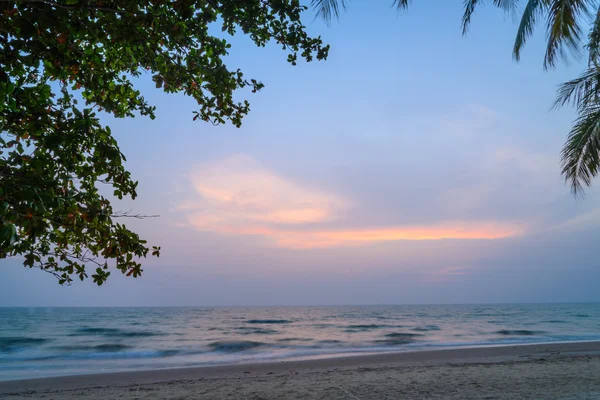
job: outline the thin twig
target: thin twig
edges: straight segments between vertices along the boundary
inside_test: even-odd
[[[122,213],[118,212],[116,213],[111,215],[112,218],[134,218],[138,219],[151,218],[157,218],[161,216],[159,215],[150,215],[136,214]]]

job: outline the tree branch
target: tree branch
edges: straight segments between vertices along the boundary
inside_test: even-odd
[[[10,3],[15,2],[15,5],[23,4],[27,5],[28,4],[36,5],[34,4],[43,4],[51,6],[68,10],[73,10],[82,9],[102,11],[111,12],[120,14],[139,15],[133,12],[125,10],[120,10],[107,7],[95,6],[67,5],[59,3],[55,1],[47,0],[0,0],[0,2],[5,3]]]
[[[119,211],[115,213],[110,215],[112,219],[113,218],[134,218],[138,219],[151,218],[157,218],[161,216],[159,215],[152,215],[134,214],[130,214],[131,210],[127,212],[125,212]]]

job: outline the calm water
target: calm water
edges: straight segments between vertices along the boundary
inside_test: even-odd
[[[600,340],[600,304],[510,305],[394,306],[226,308],[0,308],[0,380],[88,373],[239,363],[243,362],[322,357],[346,354],[409,351],[435,348],[563,341]]]

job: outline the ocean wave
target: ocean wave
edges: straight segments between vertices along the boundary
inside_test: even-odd
[[[131,346],[116,343],[114,344],[102,344],[93,346],[91,345],[74,345],[58,346],[53,348],[61,351],[74,352],[90,351],[111,352],[116,352],[131,348],[133,347]]]
[[[275,334],[279,332],[277,330],[262,328],[241,327],[238,327],[237,330],[241,331],[243,332],[239,332],[244,335],[255,334]]]
[[[265,343],[252,341],[219,341],[211,343],[208,345],[212,350],[222,352],[238,352],[248,350],[259,347],[265,345]]]
[[[95,346],[79,345],[67,345],[63,346],[56,346],[51,348],[54,349],[61,351],[73,352],[78,351],[86,351],[93,350]]]
[[[352,325],[347,325],[343,332],[352,333],[364,332],[378,329],[391,328],[401,328],[403,325],[398,325],[376,324],[354,324]]]
[[[9,352],[17,350],[21,348],[35,346],[40,345],[49,341],[51,339],[41,338],[17,337],[0,337],[0,352]]]
[[[84,327],[76,330],[75,334],[87,335],[85,334],[94,335],[98,334],[100,335],[117,333],[121,331],[120,329],[114,328],[109,328],[89,327]]]
[[[500,312],[496,312],[492,313],[472,313],[467,316],[472,317],[499,317],[497,318],[505,317],[509,317],[516,316],[520,315],[520,313]]]
[[[321,340],[316,343],[327,344],[337,344],[344,343],[343,341],[331,339],[329,340]]]
[[[99,351],[106,352],[116,352],[131,348],[131,346],[120,344],[102,344],[94,347],[94,349]]]
[[[417,342],[421,338],[425,336],[425,335],[417,333],[397,332],[392,332],[385,335],[386,339],[375,340],[372,342],[379,345],[390,346],[394,346],[405,345]]]
[[[501,330],[495,331],[494,333],[505,336],[532,336],[541,334],[545,333],[541,331],[521,330],[511,330],[503,329]]]
[[[396,346],[410,344],[415,342],[415,339],[411,338],[391,337],[393,338],[378,340],[374,340],[373,343],[375,343],[379,345],[392,346]]]
[[[93,336],[116,337],[130,338],[143,337],[159,336],[163,334],[158,332],[148,331],[127,331],[115,328],[107,328],[87,327],[77,329],[75,332],[68,335],[69,336]]]
[[[411,330],[415,331],[420,332],[437,331],[440,331],[441,329],[439,326],[435,325],[425,325],[427,326],[416,327]]]
[[[330,323],[320,323],[316,324],[312,324],[311,327],[322,329],[323,328],[337,327],[338,325]]]
[[[59,360],[75,360],[79,361],[92,360],[109,360],[132,359],[139,359],[162,358],[170,357],[178,355],[190,355],[206,353],[205,350],[186,351],[173,349],[169,350],[146,350],[142,349],[138,350],[126,350],[131,348],[120,347],[112,345],[109,345],[103,348],[103,344],[98,346],[90,346],[88,351],[70,351],[65,353],[53,354],[37,357],[18,357],[4,360],[11,362],[33,362]]]
[[[162,336],[163,334],[158,332],[146,331],[125,331],[118,334],[112,335],[107,335],[110,336],[121,337],[128,338],[143,337]]]
[[[426,336],[422,334],[409,333],[397,332],[393,332],[388,334],[387,334],[384,336],[391,338],[401,338],[408,339]]]
[[[355,324],[353,325],[348,325],[347,328],[354,329],[378,329],[383,328],[396,327],[392,325],[369,324]]]
[[[253,324],[285,324],[292,323],[293,321],[282,319],[250,319],[252,320],[247,320],[246,323]]]
[[[125,351],[114,349],[114,351],[110,351],[108,347],[106,349],[93,352],[74,354],[65,354],[57,356],[56,358],[63,359],[133,359],[156,358],[168,357],[180,354],[180,351],[174,350],[141,350]]]
[[[595,340],[600,339],[600,305],[551,306],[520,307],[508,306],[494,308],[468,306],[402,307],[382,307],[264,308],[218,308],[210,314],[200,313],[188,308],[169,310],[158,308],[120,311],[115,309],[84,309],[64,310],[48,318],[45,313],[25,313],[21,310],[0,310],[0,379],[35,377],[67,371],[82,373],[243,363],[254,361],[331,357],[344,354],[385,353],[434,349]],[[474,310],[494,316],[473,315]]]

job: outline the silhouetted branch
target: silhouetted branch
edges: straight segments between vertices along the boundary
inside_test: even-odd
[[[131,214],[132,209],[126,212],[119,211],[114,214],[110,214],[112,218],[134,218],[138,219],[151,218],[156,218],[161,216],[159,215],[151,215],[135,214]]]

